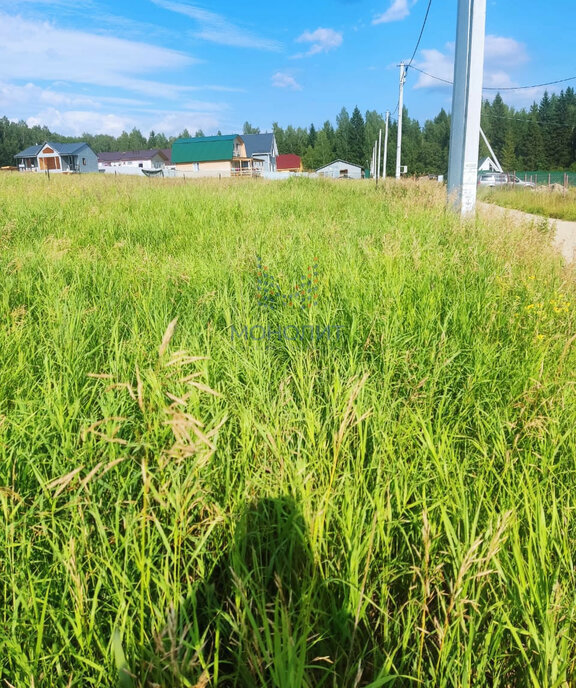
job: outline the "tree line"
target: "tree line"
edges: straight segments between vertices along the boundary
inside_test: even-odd
[[[576,95],[572,87],[557,94],[545,93],[539,103],[534,102],[530,108],[517,109],[504,103],[500,94],[482,104],[482,126],[504,170],[576,170]],[[350,114],[344,106],[333,123],[328,119],[320,128],[312,124],[308,127],[280,126],[276,121],[272,126],[280,153],[293,153],[301,155],[305,169],[314,170],[336,159],[340,159],[367,167],[371,158],[373,143],[385,126],[384,116],[373,109],[362,114],[357,106]],[[117,137],[85,133],[78,137],[64,137],[39,126],[29,127],[22,121],[15,123],[4,117],[0,121],[0,165],[14,165],[14,154],[28,146],[48,140],[63,142],[81,139],[89,144],[95,152],[137,150],[149,148],[168,148],[176,138],[189,137],[190,133],[185,129],[178,137],[170,137],[151,131],[147,138],[136,128]],[[435,118],[428,120],[422,125],[404,109],[403,121],[402,164],[407,166],[409,174],[447,174],[450,130],[450,116],[443,108]],[[390,118],[387,172],[393,174],[395,166],[395,147],[398,119]],[[243,134],[260,133],[259,129],[245,121]],[[479,155],[489,155],[482,141]],[[199,129],[194,136],[204,136]]]

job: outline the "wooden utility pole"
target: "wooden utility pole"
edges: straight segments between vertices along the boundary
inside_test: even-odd
[[[475,212],[480,129],[486,14],[486,0],[459,0],[458,11],[453,93],[448,176],[448,195],[456,210],[464,216]]]
[[[399,90],[398,113],[397,149],[396,164],[396,178],[399,179],[401,175],[401,158],[402,136],[403,103],[403,92],[406,75],[404,62],[400,62],[400,81]]]

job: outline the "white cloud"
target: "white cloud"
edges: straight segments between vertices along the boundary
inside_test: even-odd
[[[517,66],[526,63],[529,59],[525,44],[519,42],[512,38],[493,35],[488,34],[485,40],[485,65],[488,67],[502,66],[503,63],[509,67]]]
[[[128,130],[132,128],[128,118],[112,114],[106,114],[102,112],[73,110],[61,111],[55,108],[47,108],[32,116],[28,117],[26,121],[29,126],[41,125],[46,126],[53,131],[78,136],[85,132],[110,134],[114,136],[119,136],[123,130]]]
[[[67,135],[80,136],[85,132],[106,134],[117,136],[136,127],[146,136],[151,130],[164,133],[169,136],[179,134],[185,127],[192,131],[202,129],[208,132],[223,128],[223,124],[218,113],[212,112],[188,110],[180,111],[138,111],[134,113],[118,115],[113,113],[87,109],[79,110],[69,110],[47,107],[30,116],[26,120],[29,126],[39,125],[46,126],[53,131]]]
[[[312,44],[308,52],[295,55],[296,58],[314,55],[319,53],[326,52],[339,47],[343,41],[343,34],[333,29],[320,27],[312,32],[306,31],[295,40],[298,42],[303,42]]]
[[[152,122],[148,130],[165,133],[169,136],[180,134],[186,127],[191,133],[200,129],[207,134],[224,128],[220,119],[212,114],[203,112],[170,112],[163,115]]]
[[[184,15],[196,21],[199,25],[200,30],[194,33],[195,37],[208,41],[230,46],[251,48],[272,51],[277,51],[281,49],[280,44],[276,41],[264,38],[256,35],[235,25],[221,15],[189,4],[167,0],[151,0],[158,6],[170,11]]]
[[[390,7],[383,13],[375,17],[372,22],[374,25],[382,23],[386,23],[398,21],[405,19],[410,13],[410,7],[415,4],[416,0],[409,2],[409,0],[391,0]]]
[[[74,30],[60,29],[47,22],[36,22],[0,13],[0,50],[11,59],[0,59],[0,79],[62,81],[128,89],[156,97],[161,94],[163,98],[177,98],[187,87],[149,80],[142,76],[151,72],[182,69],[199,61],[181,52],[141,42],[132,41]]]
[[[494,88],[510,88],[520,85],[510,74],[511,70],[526,63],[529,59],[525,44],[519,42],[512,38],[493,35],[487,35],[485,43],[484,76],[483,83],[485,87]],[[420,74],[414,88],[443,89],[450,89],[452,85],[444,81],[452,82],[454,71],[454,58],[455,44],[451,42],[446,44],[444,52],[434,49],[427,49],[421,50],[422,59],[415,62],[415,66],[432,76]]]
[[[294,90],[302,90],[302,86],[296,81],[294,77],[286,73],[278,72],[273,75],[272,80],[272,86],[280,88],[288,88]]]

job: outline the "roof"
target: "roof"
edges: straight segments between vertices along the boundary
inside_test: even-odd
[[[256,154],[273,153],[274,143],[274,133],[265,133],[263,134],[252,134],[242,135],[246,148],[247,157],[251,157]]]
[[[165,155],[167,162],[170,162],[171,160],[171,148],[164,148],[166,149],[161,149],[161,153]]]
[[[276,159],[276,166],[277,170],[297,168],[301,167],[301,160],[300,156],[293,154],[285,154],[281,155],[278,155]]]
[[[355,167],[362,170],[362,166],[357,164],[351,163],[347,161],[341,159],[337,159],[328,164],[321,167],[316,170],[318,172],[326,168],[327,168],[336,163],[341,163],[349,167]]]
[[[84,142],[61,143],[45,142],[43,144],[39,145],[30,146],[14,156],[15,158],[36,157],[41,150],[47,145],[61,155],[73,155],[79,152],[83,148],[88,146],[88,144]]]
[[[223,160],[232,160],[234,151],[234,141],[238,138],[243,140],[241,136],[235,135],[224,135],[220,136],[200,137],[177,139],[172,146],[172,163],[178,163],[201,162]]]
[[[150,160],[158,154],[168,160],[170,159],[169,153],[168,156],[160,149],[151,149],[147,150],[128,151],[120,152],[104,152],[98,154],[98,162],[105,162],[132,161],[141,160]]]

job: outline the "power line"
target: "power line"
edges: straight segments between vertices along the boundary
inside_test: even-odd
[[[429,0],[427,8],[422,26],[420,32],[417,42],[411,57],[406,68],[406,70],[410,68],[412,64],[414,58],[418,49],[424,32],[428,17],[432,2],[432,0]]]
[[[520,122],[527,123],[532,123],[532,122],[546,126],[555,126],[566,127],[570,128],[571,125],[564,122],[557,121],[553,120],[546,121],[534,119],[528,111],[525,117],[518,117],[507,115],[501,115],[490,113],[482,112],[482,117],[501,119],[507,119]]]
[[[575,80],[576,76],[557,80],[544,83],[526,86],[497,88],[495,87],[484,87],[483,90],[500,91],[510,91],[537,88],[545,86],[553,85],[570,81]]]
[[[483,90],[494,91],[512,91],[536,88],[553,85],[570,81],[576,80],[576,76],[572,76],[564,79],[561,79],[544,83],[514,87],[483,87]],[[412,65],[412,69],[413,69],[431,78],[453,86],[453,81],[448,80],[431,74],[419,68]]]
[[[420,44],[427,22],[432,2],[432,0],[429,0],[422,26],[420,31],[419,36],[411,57],[408,63],[405,68],[405,72],[407,75],[407,70],[411,66]],[[399,109],[399,99],[396,106],[389,116],[393,117]]]

